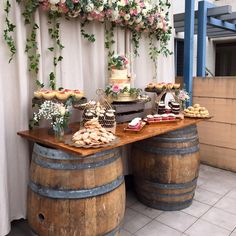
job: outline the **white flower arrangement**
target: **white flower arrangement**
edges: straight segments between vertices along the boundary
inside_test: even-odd
[[[48,100],[45,101],[45,102],[41,104],[39,109],[37,113],[35,112],[33,116],[33,122],[36,124],[38,124],[41,119],[43,118],[47,120],[51,120],[51,124],[53,128],[54,131],[59,131],[57,130],[65,128],[67,127],[70,114],[70,106],[65,105],[61,103],[56,103],[52,101]]]

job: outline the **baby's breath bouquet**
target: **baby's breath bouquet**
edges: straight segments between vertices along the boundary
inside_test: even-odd
[[[51,120],[52,127],[56,136],[60,136],[64,135],[64,129],[68,127],[68,123],[70,115],[70,105],[61,103],[57,103],[49,100],[47,100],[41,104],[37,113],[36,111],[33,116],[32,122],[34,125],[38,125],[40,120],[43,118],[47,120]]]

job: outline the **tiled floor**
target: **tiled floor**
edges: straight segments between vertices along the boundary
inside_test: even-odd
[[[125,217],[121,232],[121,236],[173,236],[177,235],[204,236],[222,236],[227,235],[236,236],[236,173],[229,172],[214,168],[205,165],[201,165],[199,179],[193,203],[190,207],[181,211],[165,212],[149,208],[137,201],[134,193],[130,191],[127,194],[127,203]],[[12,232],[7,236],[31,236],[27,223],[24,221],[13,223]]]

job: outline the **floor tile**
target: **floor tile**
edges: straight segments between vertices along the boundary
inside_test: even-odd
[[[190,215],[180,211],[174,211],[172,212],[165,212],[158,217],[157,216],[156,220],[169,226],[179,231],[183,232],[194,223],[197,219],[196,217]]]
[[[215,180],[211,180],[202,185],[201,184],[201,188],[202,188],[209,191],[219,194],[224,195],[234,188],[234,186],[232,186],[232,184],[217,180],[213,179]]]
[[[232,189],[227,195],[226,193],[226,197],[227,197],[231,198],[236,199],[236,188]]]
[[[204,214],[204,213],[208,211],[211,206],[208,205],[194,200],[193,201],[192,205],[187,208],[183,210],[182,211],[198,218]]]
[[[227,230],[210,223],[204,220],[199,219],[196,223],[195,223],[185,232],[187,235],[194,236],[228,236],[230,233],[231,232]]]
[[[218,201],[219,201],[220,197],[221,199],[223,195],[218,194],[216,193],[210,192],[200,187],[197,187],[195,191],[195,194],[194,199],[198,201],[212,206],[213,205]]]
[[[215,205],[215,207],[219,208],[223,210],[227,211],[236,215],[236,199],[231,198],[227,197],[222,198],[219,202],[218,201]]]
[[[177,230],[171,228],[161,223],[156,221],[157,220],[154,220],[148,224],[141,229],[135,233],[135,236],[178,236],[182,235],[182,233],[177,231]]]
[[[146,206],[140,202],[137,202],[130,207],[130,208],[139,212],[140,213],[141,213],[153,219],[160,215],[160,213],[161,215],[163,211],[158,210],[156,209],[150,208]]]
[[[132,234],[127,231],[123,229],[121,229],[120,234],[120,236],[132,236],[130,235]]]
[[[138,212],[133,210],[129,208],[126,208],[125,213],[124,220],[123,221],[125,222],[130,220],[135,217],[138,213]]]
[[[236,226],[236,215],[230,213],[217,208],[211,208],[206,214],[202,216],[202,220],[203,219],[214,224],[231,231],[233,231]]]
[[[200,186],[206,183],[209,179],[205,178],[199,176],[197,182],[197,186]]]
[[[138,213],[137,215],[136,215],[131,219],[127,221],[125,221],[123,225],[123,229],[124,229],[131,233],[134,233],[140,229],[145,225],[150,222],[151,222],[152,219],[143,215]]]

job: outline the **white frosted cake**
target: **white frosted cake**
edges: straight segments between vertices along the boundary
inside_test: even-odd
[[[127,87],[127,89],[130,89],[131,85],[130,82],[130,78],[128,78],[128,72],[127,68],[123,69],[111,69],[111,76],[109,80],[109,84],[114,85],[119,85],[119,87],[123,89],[123,88]]]

